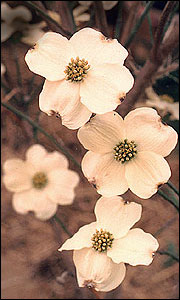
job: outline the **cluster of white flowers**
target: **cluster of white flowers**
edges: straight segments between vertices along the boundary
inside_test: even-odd
[[[50,116],[56,112],[62,117],[62,124],[71,129],[79,129],[77,136],[82,145],[88,150],[82,160],[82,171],[87,178],[96,188],[98,193],[102,195],[95,205],[96,221],[79,229],[77,233],[63,244],[59,250],[74,250],[73,257],[76,268],[79,287],[91,287],[98,291],[109,291],[115,288],[123,281],[126,272],[125,263],[133,265],[148,265],[152,262],[154,253],[159,247],[157,240],[150,234],[138,228],[130,229],[141,218],[142,205],[132,202],[125,202],[119,195],[123,194],[129,189],[140,198],[147,199],[157,192],[158,186],[168,181],[171,175],[170,167],[164,158],[173,150],[177,142],[177,132],[169,126],[163,124],[155,109],[144,107],[133,110],[123,119],[115,110],[133,86],[134,78],[128,69],[123,65],[128,54],[127,50],[115,39],[108,39],[100,32],[91,28],[84,28],[77,32],[69,39],[57,33],[51,32],[46,33],[25,56],[25,60],[30,70],[46,78],[39,100],[40,109]],[[20,214],[31,210],[35,211],[37,217],[45,220],[54,215],[57,209],[57,204],[71,204],[74,198],[74,191],[79,179],[75,172],[67,169],[67,161],[65,157],[57,152],[49,153],[40,145],[34,145],[26,152],[26,162],[16,159],[7,161],[4,166],[4,182],[7,188],[15,193],[13,197],[13,206]],[[92,113],[97,114],[91,119]]]

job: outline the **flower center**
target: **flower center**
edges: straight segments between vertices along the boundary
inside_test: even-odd
[[[91,239],[92,241],[92,248],[99,252],[103,252],[107,251],[107,249],[112,247],[112,243],[114,239],[112,234],[108,232],[103,230],[104,229],[100,229],[100,231],[96,229],[96,233],[94,233]]]
[[[48,181],[47,176],[42,172],[37,172],[33,177],[32,179],[33,185],[36,189],[41,189],[45,187],[47,185]]]
[[[79,59],[79,57],[76,57],[76,59],[71,58],[71,59],[70,63],[66,66],[65,71],[64,71],[66,75],[66,80],[70,80],[72,82],[79,82],[83,80],[87,73],[90,67],[90,65],[88,65],[88,61],[87,61],[84,59]]]
[[[137,146],[134,141],[128,142],[128,141],[126,138],[124,141],[119,143],[113,148],[115,153],[114,154],[114,158],[122,163],[124,163],[132,159],[137,153]]]

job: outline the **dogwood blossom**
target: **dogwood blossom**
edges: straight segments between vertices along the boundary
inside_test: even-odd
[[[78,283],[80,287],[86,286],[88,287],[92,287],[98,291],[109,291],[117,287],[124,280],[126,269],[124,263],[132,264],[132,266],[141,265],[148,265],[152,262],[154,253],[159,247],[157,240],[150,234],[143,231],[142,229],[138,228],[130,229],[141,218],[142,206],[134,202],[129,202],[125,201],[119,196],[113,197],[100,197],[95,206],[95,210],[96,221],[82,227],[79,230],[73,237],[65,241],[65,243],[58,249],[59,251],[68,250],[74,250],[73,255],[73,259],[76,267]]]
[[[116,108],[124,98],[126,93],[133,87],[134,79],[129,70],[123,65],[128,53],[126,49],[115,39],[108,39],[100,32],[91,28],[83,28],[72,36],[69,40],[65,37],[57,33],[51,32],[46,33],[26,55],[25,60],[30,70],[46,78],[43,89],[40,95],[39,102],[40,109],[49,115],[57,112],[62,118],[62,124],[71,129],[76,129],[80,127],[88,121],[92,113],[103,114]]]
[[[2,21],[1,26],[1,42],[3,42],[10,38],[12,34],[18,31],[22,32],[23,36],[21,37],[21,41],[29,45],[32,45],[39,39],[44,35],[44,31],[41,29],[46,26],[46,22],[42,22],[34,24],[29,24],[29,23],[32,19],[32,15],[30,10],[24,6],[20,5],[16,7],[12,8],[5,2],[1,2],[1,17]]]
[[[75,192],[74,190],[79,181],[79,177],[77,173],[68,169],[68,161],[65,156],[56,151],[49,153],[46,151],[44,147],[38,144],[34,144],[26,151],[26,160],[24,161],[20,159],[10,159],[5,162],[3,166],[4,171],[3,182],[8,190],[14,193],[12,200],[13,207],[18,213],[25,214],[29,211],[34,211],[36,217],[42,220],[46,220],[52,217],[56,213],[58,205],[71,205],[75,197]]]
[[[97,192],[102,195],[108,197],[125,193],[129,189],[135,194],[141,198],[147,199],[157,192],[158,186],[168,181],[171,175],[171,171],[167,162],[164,158],[174,149],[177,143],[177,133],[172,127],[163,124],[160,117],[157,113],[155,109],[143,107],[131,111],[124,119],[116,112],[110,112],[103,115],[98,115],[94,117],[78,131],[78,138],[85,148],[89,150],[84,156],[81,164],[83,173],[92,184],[97,188]]]

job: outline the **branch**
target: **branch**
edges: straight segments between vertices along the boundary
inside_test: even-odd
[[[155,33],[154,44],[152,51],[152,57],[153,61],[157,60],[158,58],[158,49],[162,40],[164,29],[164,27],[170,14],[176,5],[177,3],[177,1],[168,1],[162,12],[157,29]]]
[[[105,12],[102,1],[95,1],[93,2],[95,10],[95,14],[96,22],[97,26],[102,33],[107,37],[111,37],[109,35],[109,30],[108,26]]]
[[[39,1],[24,1],[24,4],[28,6],[32,9],[33,9],[40,14],[42,18],[46,21],[48,25],[51,30],[59,33],[67,37],[68,38],[72,36],[72,33],[63,29],[60,25],[59,23],[58,23],[48,15],[44,9],[43,4],[42,6],[42,8],[33,3],[36,2],[40,2],[42,4],[41,2]]]
[[[144,92],[145,88],[152,84],[152,83],[157,71],[164,60],[174,49],[178,47],[179,41],[179,26],[174,27],[174,33],[168,37],[165,41],[159,48],[157,51],[157,55],[159,59],[153,62],[150,54],[150,59],[147,60],[145,64],[139,72],[136,78],[134,86],[131,90],[127,95],[125,100],[119,107],[119,112],[123,117],[133,108],[136,101],[140,98],[142,93]]]

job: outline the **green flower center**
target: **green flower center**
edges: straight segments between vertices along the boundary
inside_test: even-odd
[[[78,82],[82,81],[87,74],[88,71],[90,67],[90,65],[88,65],[88,61],[87,61],[84,59],[79,59],[79,57],[76,57],[76,59],[71,58],[71,59],[70,63],[66,66],[65,71],[64,71],[66,75],[66,80],[68,80],[72,82]]]
[[[38,172],[33,176],[32,180],[33,186],[37,189],[41,189],[45,187],[47,185],[48,181],[47,176],[42,172]]]
[[[112,243],[114,239],[112,234],[108,232],[103,230],[104,229],[100,229],[100,231],[96,229],[96,233],[94,233],[91,239],[92,241],[92,248],[99,252],[103,252],[107,251],[107,249],[112,247]]]
[[[137,146],[134,141],[128,142],[128,141],[126,138],[124,141],[119,143],[113,148],[114,152],[114,158],[122,163],[124,163],[134,158],[137,153]]]

